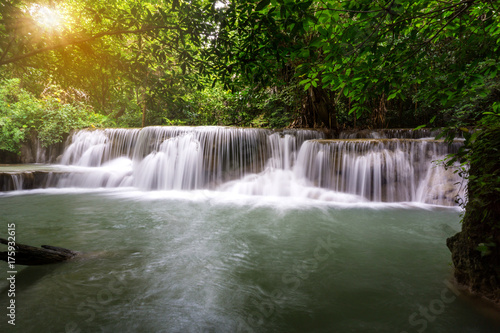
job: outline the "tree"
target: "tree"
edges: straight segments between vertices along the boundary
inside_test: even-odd
[[[244,90],[277,95],[293,91],[293,96],[301,96],[292,108],[302,110],[301,125],[334,127],[343,122],[351,123],[357,118],[347,118],[348,113],[362,119],[365,126],[381,127],[397,123],[426,122],[437,115],[435,123],[442,124],[455,116],[454,105],[464,100],[491,95],[498,80],[498,1],[461,0],[379,1],[358,0],[344,1],[238,0],[222,4],[214,1],[164,2],[151,0],[135,2],[109,1],[105,6],[94,0],[76,0],[65,2],[46,1],[37,7],[59,12],[68,21],[67,25],[42,26],[27,1],[13,0],[2,3],[0,34],[0,66],[4,74],[38,78],[25,80],[26,88],[41,91],[50,79],[66,88],[74,87],[87,93],[91,104],[102,112],[119,116],[142,113],[142,124],[159,122],[166,117],[183,116],[174,109],[189,87],[208,88],[210,82],[220,82],[225,89]],[[303,86],[303,93],[291,87]]]
[[[164,100],[173,99],[176,91],[170,88],[189,81],[188,75],[193,66],[196,45],[201,45],[203,37],[210,33],[210,27],[201,20],[203,7],[197,1],[187,4],[176,1],[160,7],[161,2],[152,0],[136,2],[108,1],[105,6],[101,2],[90,0],[66,2],[42,1],[36,5],[28,1],[6,1],[1,4],[0,33],[0,75],[7,77],[23,77],[21,85],[37,95],[49,84],[56,83],[65,89],[76,88],[88,96],[88,102],[96,109],[105,114],[112,114],[118,117],[131,112],[142,112],[142,126],[147,121],[146,111],[161,107]]]
[[[196,122],[196,118],[223,124],[281,126],[298,110],[299,117],[291,123],[296,126],[337,128],[350,126],[383,127],[391,124],[414,125],[430,122],[434,126],[448,126],[444,133],[449,141],[457,131],[463,131],[467,141],[455,159],[471,164],[469,199],[463,231],[451,247],[466,249],[453,254],[458,271],[469,271],[478,276],[488,274],[491,264],[482,270],[471,270],[457,264],[466,262],[474,266],[479,252],[498,260],[499,239],[493,228],[482,227],[496,217],[494,197],[498,188],[497,164],[485,169],[479,166],[481,160],[499,160],[495,149],[485,149],[497,143],[500,88],[499,68],[500,2],[492,0],[320,0],[238,0],[219,2],[214,0],[170,1],[147,0],[135,1],[110,0],[104,5],[96,0],[41,1],[35,6],[32,1],[8,0],[0,3],[0,78],[23,78],[20,85],[37,97],[55,82],[65,91],[77,91],[86,96],[89,104],[102,113],[116,117],[121,124],[137,126],[150,124]],[[1,119],[15,143],[21,136],[22,132],[12,115]],[[199,95],[219,101],[208,110],[191,99]],[[472,218],[477,210],[482,210],[486,220]],[[471,230],[481,230],[479,239]],[[478,134],[469,134],[471,126]],[[483,194],[483,186],[492,191]]]
[[[437,111],[447,109],[464,100],[492,94],[490,81],[498,81],[498,47],[499,21],[497,1],[438,1],[424,0],[411,2],[403,1],[335,0],[315,2],[310,1],[264,0],[260,1],[232,1],[213,16],[217,32],[204,61],[211,64],[214,77],[231,87],[243,84],[277,85],[279,79],[290,85],[290,76],[300,83],[316,103],[303,103],[316,107],[319,100],[334,108],[318,108],[310,117],[319,119],[322,112],[329,114],[322,122],[328,126],[335,124],[340,106],[349,105],[349,112],[359,117],[369,115],[371,126],[387,126],[387,116],[394,118],[417,118],[417,123],[427,122],[438,113],[436,124],[444,124],[451,116]]]
[[[497,9],[498,3],[491,1],[385,1],[381,2],[365,1],[330,1],[317,9],[320,37],[314,45],[327,55],[325,63],[316,64],[309,73],[310,82],[314,82],[313,75],[320,74],[322,83],[351,98],[353,105],[351,112],[364,112],[372,99],[384,98],[388,101],[411,99],[413,103],[425,103],[436,108],[447,108],[466,98],[471,98],[478,94],[488,94],[486,80],[498,80],[499,56],[498,48],[499,20]]]
[[[496,113],[485,118],[481,127],[467,137],[465,147],[457,157],[463,163],[467,163],[470,167],[466,172],[468,181],[466,211],[462,221],[462,231],[447,239],[447,245],[451,252],[457,281],[466,286],[474,293],[478,293],[496,302],[500,302],[500,266],[499,262],[500,252],[500,154],[498,150],[500,143],[500,113]]]
[[[499,300],[500,277],[498,263],[500,243],[498,228],[499,204],[498,127],[500,86],[499,69],[500,3],[496,1],[462,0],[425,0],[415,1],[389,0],[385,1],[357,0],[346,1],[326,0],[314,3],[308,1],[262,0],[258,2],[240,1],[232,2],[217,21],[219,32],[214,46],[219,60],[214,67],[220,80],[231,83],[244,75],[249,80],[271,81],[280,70],[289,69],[308,93],[317,90],[328,91],[326,105],[348,98],[350,111],[358,117],[369,113],[372,126],[385,126],[388,112],[417,116],[426,115],[418,121],[430,121],[435,126],[448,126],[444,133],[451,141],[456,131],[465,132],[466,143],[456,157],[464,165],[470,164],[468,201],[464,220],[463,231],[448,242],[453,255],[457,280],[495,301]],[[469,129],[463,126],[474,127],[475,134],[469,134]],[[331,116],[335,109],[324,111]],[[322,113],[318,108],[313,116]]]

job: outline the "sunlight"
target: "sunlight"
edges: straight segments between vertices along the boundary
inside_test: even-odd
[[[29,12],[35,21],[41,26],[47,29],[58,30],[62,28],[65,20],[62,15],[57,9],[53,9],[43,6],[37,4],[33,4],[29,9]]]

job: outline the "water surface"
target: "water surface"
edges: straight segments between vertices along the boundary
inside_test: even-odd
[[[83,251],[82,257],[67,263],[37,267],[17,266],[16,287],[16,328],[9,326],[5,317],[0,323],[1,332],[343,332],[498,332],[500,326],[473,306],[468,300],[446,284],[452,273],[450,254],[444,240],[460,229],[458,209],[425,205],[368,203],[358,204],[337,204],[283,198],[232,196],[211,191],[157,192],[64,189],[16,192],[0,195],[3,235],[9,223],[16,223],[17,242],[33,245],[47,244]],[[5,309],[7,302],[6,263],[0,273],[1,307]]]

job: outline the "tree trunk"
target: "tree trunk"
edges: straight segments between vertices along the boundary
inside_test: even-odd
[[[142,127],[145,127],[146,119],[146,113],[147,105],[145,100],[143,101],[142,118]]]
[[[500,145],[500,128],[492,131],[482,130],[472,147],[472,155],[470,162],[468,192],[468,200],[464,217],[462,223],[462,231],[447,239],[447,245],[452,254],[452,258],[455,269],[454,274],[458,283],[466,287],[472,292],[500,304],[500,198],[498,194],[498,173],[500,169],[500,159],[497,149]]]
[[[338,125],[336,107],[334,100],[330,95],[331,93],[330,91],[317,87],[310,87],[307,95],[306,102],[303,106],[306,108],[305,113],[307,115],[311,115],[313,119],[312,125],[314,125],[310,127],[327,127],[332,130],[337,131]]]
[[[0,252],[0,260],[2,260],[17,265],[41,265],[62,262],[70,259],[78,255],[78,252],[63,248],[46,245],[42,245],[41,248],[16,243],[13,247],[16,250],[13,256],[12,251]],[[0,243],[3,244],[9,245],[9,241],[0,237]]]

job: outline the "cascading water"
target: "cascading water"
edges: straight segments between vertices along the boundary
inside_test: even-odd
[[[62,187],[74,186],[103,187],[132,186],[147,190],[184,190],[204,188],[213,188],[222,182],[243,177],[246,173],[256,173],[262,170],[268,153],[267,138],[271,132],[266,130],[216,127],[150,127],[140,130],[132,130],[114,129],[77,132],[71,139],[71,143],[62,156],[61,163],[85,167],[57,182],[57,186]]]
[[[13,174],[12,177],[13,185],[15,190],[22,190],[23,188],[23,178],[21,175],[17,174]]]
[[[363,138],[380,139],[432,139],[436,137],[441,131],[439,130],[423,128],[418,130],[398,129],[386,129],[366,130],[362,130],[356,131],[354,130],[341,132],[339,136],[340,139],[359,139]],[[457,133],[457,138],[461,134]]]
[[[413,201],[444,205],[453,205],[455,196],[460,194],[456,185],[461,179],[451,170],[447,170],[432,162],[444,158],[447,154],[456,150],[461,143],[456,143],[449,147],[441,142],[433,141],[405,139],[397,140],[338,140],[310,141],[305,143],[298,156],[296,172],[300,178],[306,178],[317,186],[337,191],[359,195],[372,201],[384,201],[388,202],[405,201]]]
[[[349,139],[325,140],[324,132],[313,130],[288,130],[276,131],[261,129],[207,126],[203,127],[148,127],[141,129],[120,129],[84,130],[72,133],[59,162],[70,170],[51,174],[46,186],[98,188],[130,187],[145,190],[184,190],[207,189],[243,195],[252,195],[290,197],[301,197],[333,201],[419,202],[442,205],[455,205],[454,200],[459,191],[460,178],[451,171],[437,165],[432,161],[444,159],[448,153],[456,151],[461,143],[457,142],[450,146],[442,142],[428,139],[400,139],[410,137],[427,137],[429,131],[387,130],[380,132],[386,137],[401,137],[397,139]],[[370,137],[382,135],[367,132],[361,135]]]
[[[498,332],[500,327],[475,307],[448,282],[451,271],[445,240],[460,229],[459,209],[419,204],[453,205],[457,175],[433,163],[460,147],[429,139],[326,139],[324,133],[311,130],[288,130],[280,131],[215,127],[149,127],[141,129],[111,129],[74,132],[69,138],[57,165],[0,165],[0,190],[14,192],[0,192],[0,208],[4,225],[16,225],[16,239],[27,244],[50,244],[80,251],[80,258],[57,266],[18,268],[16,296],[16,326],[23,332],[105,331],[110,332],[193,332],[202,331],[225,332],[411,332],[428,325],[428,331],[439,332],[472,331],[481,333]],[[3,270],[1,289],[8,290],[10,272]],[[432,311],[434,320],[430,321],[421,309]],[[0,331],[8,331],[11,326],[2,320]]]

